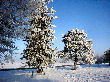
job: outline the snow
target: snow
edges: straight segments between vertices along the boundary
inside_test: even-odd
[[[70,69],[74,67],[72,66],[64,66],[60,68],[61,67],[57,68],[59,67],[50,68],[46,68],[44,69],[45,73],[45,75],[43,74],[39,74],[35,73],[36,71],[36,69],[31,69],[22,70],[18,70],[4,71],[0,71],[0,82],[110,82],[110,66],[107,65],[109,64],[101,64],[99,65],[95,64],[93,65],[90,67],[89,67],[86,65],[80,65],[82,66],[78,65],[77,68],[77,70],[72,70]],[[34,71],[34,75],[32,78],[32,74],[31,71],[33,70]]]
[[[6,63],[2,65],[0,63],[0,69],[6,68],[4,69],[9,68],[18,68],[22,66],[25,66],[20,62],[12,62],[14,63],[8,62],[10,63]]]

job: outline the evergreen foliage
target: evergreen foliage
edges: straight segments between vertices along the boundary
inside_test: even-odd
[[[92,48],[92,44],[93,46],[92,41],[93,40],[86,40],[87,36],[87,35],[84,31],[84,30],[79,31],[79,29],[74,30],[73,28],[70,32],[69,30],[68,33],[67,33],[63,36],[63,40],[62,40],[64,43],[65,44],[64,49],[64,56],[68,58],[70,58],[74,60],[74,69],[76,69],[76,65],[78,61],[78,58],[82,58],[82,59],[85,63],[90,64],[94,63],[93,56],[94,52]]]
[[[104,62],[105,62],[109,63],[109,67],[110,65],[110,49],[108,49],[108,50],[104,52]]]
[[[27,49],[24,50],[24,52],[23,59],[24,57],[27,61],[27,63],[30,67],[34,67],[39,69],[38,72],[42,72],[43,71],[42,67],[47,66],[52,63],[53,63],[55,55],[54,53],[55,49],[55,48],[50,47],[54,44],[53,43],[52,41],[56,38],[55,37],[53,34],[56,32],[53,29],[54,26],[55,28],[55,25],[52,25],[52,20],[56,18],[57,18],[57,16],[53,16],[55,11],[55,10],[52,9],[54,8],[47,8],[47,4],[51,1],[49,0],[40,0],[38,1],[37,10],[37,14],[34,16],[30,17],[30,26],[31,26],[28,30],[26,41],[27,41]]]

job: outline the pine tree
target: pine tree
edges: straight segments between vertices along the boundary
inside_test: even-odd
[[[110,48],[104,52],[104,57],[105,55],[104,62],[105,62],[109,63],[109,67],[110,65]]]
[[[28,28],[27,39],[26,38],[27,43],[27,49],[24,50],[24,52],[23,59],[24,57],[27,61],[27,64],[31,67],[39,68],[38,69],[38,73],[43,72],[43,67],[47,66],[52,63],[54,62],[54,58],[55,56],[54,52],[56,48],[52,48],[51,45],[53,45],[53,41],[55,38],[55,36],[53,34],[56,32],[53,29],[54,26],[55,28],[55,25],[52,25],[52,20],[56,18],[58,16],[53,16],[53,15],[55,11],[55,10],[52,9],[54,8],[47,8],[47,4],[51,1],[49,0],[40,0],[38,1],[37,14],[34,16],[30,17],[30,22],[31,26],[29,30]]]
[[[63,41],[65,45],[64,50],[64,55],[67,57],[72,59],[73,57],[74,61],[74,70],[76,70],[76,66],[78,61],[78,58],[81,57],[84,62],[88,64],[90,64],[94,63],[93,56],[94,52],[92,48],[92,40],[86,40],[87,36],[87,35],[84,31],[84,30],[79,31],[79,29],[74,30],[73,28],[70,32],[69,30],[68,33],[67,33],[63,36],[63,40],[61,41]]]

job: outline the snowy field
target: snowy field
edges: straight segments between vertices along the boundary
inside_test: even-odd
[[[37,71],[34,69],[18,70],[2,71],[0,71],[0,82],[110,82],[110,67],[106,64],[102,64],[104,65],[93,65],[90,67],[85,66],[87,65],[76,66],[78,67],[77,70],[70,70],[74,67],[70,66],[60,67],[54,68],[50,68],[44,69],[45,73],[45,76],[44,74],[40,74],[34,73],[34,74],[33,78],[31,75],[32,75],[31,71],[33,70],[35,72]]]

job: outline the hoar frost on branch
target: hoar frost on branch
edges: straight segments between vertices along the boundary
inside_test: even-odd
[[[0,41],[0,53],[1,51],[0,58],[0,62],[3,58],[4,57],[9,55],[7,54],[11,55],[10,54],[12,55],[14,50],[16,49],[15,44],[14,45],[15,40],[19,38],[20,39],[25,39],[27,35],[26,31],[27,33],[27,31],[30,27],[28,20],[29,20],[29,17],[35,16],[37,15],[39,11],[38,8],[40,4],[37,2],[42,2],[40,1],[47,3],[48,3],[52,0],[0,0],[0,38],[1,36]]]
[[[73,28],[70,32],[69,30],[68,33],[67,33],[63,36],[63,40],[61,41],[63,41],[65,45],[64,50],[64,54],[61,56],[64,56],[68,58],[74,58],[74,69],[76,69],[76,65],[78,61],[78,58],[81,57],[84,62],[88,64],[93,64],[94,62],[93,58],[94,52],[93,48],[92,50],[92,44],[93,46],[92,40],[86,40],[87,36],[87,35],[84,31],[84,30],[79,31],[79,29],[74,30]]]
[[[24,52],[23,59],[24,57],[27,61],[27,64],[32,67],[38,68],[38,72],[42,72],[43,70],[42,66],[43,67],[48,66],[48,65],[53,63],[54,61],[55,53],[53,52],[57,49],[56,48],[52,48],[51,45],[53,45],[52,41],[56,38],[55,37],[53,34],[56,32],[53,29],[54,26],[55,28],[55,25],[52,25],[52,20],[56,18],[57,18],[57,16],[53,16],[55,11],[55,10],[52,9],[54,8],[47,8],[47,4],[51,1],[49,0],[40,0],[38,1],[37,10],[37,14],[34,16],[30,17],[30,21],[29,19],[31,27],[28,30],[27,37],[26,42],[27,40],[27,49],[24,50]]]

